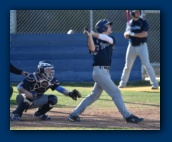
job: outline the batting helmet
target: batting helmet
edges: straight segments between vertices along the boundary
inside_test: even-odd
[[[40,61],[38,65],[38,72],[44,74],[44,75],[47,80],[51,80],[54,76],[55,70],[54,72],[54,67],[50,62],[46,61]],[[48,72],[44,69],[51,69],[51,72]]]
[[[103,20],[99,20],[96,24],[95,27],[98,33],[106,32],[108,28],[106,25],[111,25],[114,23],[112,22],[111,22],[106,19],[101,19]]]
[[[130,15],[133,17],[135,17],[135,11],[137,10],[130,10]],[[140,12],[140,16],[141,14],[141,10],[139,10]]]

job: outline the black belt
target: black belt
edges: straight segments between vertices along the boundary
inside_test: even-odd
[[[132,46],[139,46],[145,43],[145,42],[141,43],[131,43]]]
[[[108,66],[98,66],[101,68],[105,69],[110,70],[110,67]]]

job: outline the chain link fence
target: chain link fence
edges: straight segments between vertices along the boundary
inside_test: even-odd
[[[94,26],[98,20],[103,19],[107,19],[114,22],[113,31],[114,32],[119,33],[123,33],[126,27],[126,19],[125,10],[11,10],[10,13],[10,34],[65,34],[71,29],[73,30],[75,34],[80,33],[82,33],[85,26],[89,27],[94,30]],[[142,16],[148,21],[149,25],[149,31],[148,44],[150,60],[151,63],[154,68],[157,77],[160,77],[160,11],[158,10],[144,10],[142,11],[143,15]],[[143,68],[142,77],[144,78],[148,76]]]

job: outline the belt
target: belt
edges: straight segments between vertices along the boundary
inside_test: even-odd
[[[139,46],[144,44],[145,42],[141,43],[131,43],[132,46]]]
[[[110,67],[108,66],[98,66],[101,68],[105,69],[110,70]]]

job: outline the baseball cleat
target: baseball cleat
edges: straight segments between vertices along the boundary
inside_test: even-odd
[[[72,122],[76,122],[74,121],[79,122],[81,121],[79,116],[74,116],[70,114],[68,117],[68,120]]]
[[[119,85],[118,88],[125,88],[127,86],[123,85]]]
[[[158,86],[152,86],[151,89],[158,89]]]
[[[12,121],[20,121],[21,119],[20,115],[16,114],[13,114],[11,118]]]
[[[126,122],[137,123],[138,123],[144,120],[144,118],[140,118],[132,114],[127,118],[126,117]]]
[[[35,112],[34,115],[34,117],[38,118],[42,120],[51,120],[51,117],[45,114],[41,115],[40,116],[39,112]]]

